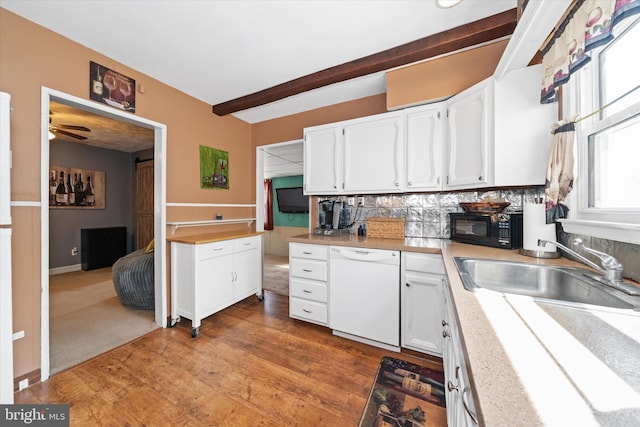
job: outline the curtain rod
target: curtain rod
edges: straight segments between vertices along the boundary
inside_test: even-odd
[[[606,104],[600,108],[594,111],[583,117],[580,117],[575,120],[574,123],[578,123],[581,121],[591,117],[603,111],[626,96],[640,88],[640,85],[639,85],[635,87],[626,92],[620,96]]]

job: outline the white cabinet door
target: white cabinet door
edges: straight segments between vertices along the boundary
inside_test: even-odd
[[[492,135],[493,85],[492,79],[488,79],[453,97],[446,103],[448,124],[447,128],[448,152],[446,167],[447,176],[445,188],[468,188],[488,186],[492,184],[493,158],[492,142],[489,137]]]
[[[405,110],[406,141],[405,156],[405,168],[406,172],[405,187],[407,191],[434,191],[442,189],[442,146],[443,142],[441,112],[442,114],[442,103],[412,108]]]
[[[403,117],[402,112],[393,112],[360,119],[344,124],[344,191],[348,193],[365,193],[398,192],[402,191],[403,173],[403,148],[404,144]]]
[[[336,194],[342,191],[343,174],[342,153],[342,127],[336,124],[334,125],[317,127],[313,128],[305,129],[303,146],[304,152],[304,163],[303,168],[304,190],[305,194]]]
[[[402,318],[402,347],[425,352],[438,356],[442,356],[442,329],[441,322],[443,318],[442,277],[416,272],[407,272],[404,276],[402,291],[402,304],[401,308]]]
[[[232,284],[233,274],[233,255],[224,256],[211,258],[201,261],[197,273],[199,283],[194,289],[194,300],[196,307],[194,314],[194,319],[200,319],[225,307],[231,304],[234,297]],[[179,302],[183,302],[182,298]]]
[[[250,250],[236,253],[234,257],[233,268],[233,295],[235,300],[242,299],[258,291],[259,284],[261,280],[262,266],[260,253],[256,248]]]

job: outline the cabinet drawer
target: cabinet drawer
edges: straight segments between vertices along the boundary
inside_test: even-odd
[[[303,244],[295,243],[291,243],[289,250],[289,256],[292,257],[309,259],[324,260],[328,260],[328,252],[329,246],[323,245]]]
[[[442,275],[446,274],[443,260],[441,255],[431,254],[404,252],[403,267],[406,270],[422,272]]]
[[[290,281],[290,296],[297,297],[327,303],[327,286],[325,283],[296,278],[292,278]]]
[[[196,245],[196,260],[200,261],[214,257],[228,255],[233,253],[234,245],[232,239],[227,241],[222,241]]]
[[[258,248],[260,245],[260,237],[256,236],[249,237],[243,238],[233,240],[234,244],[234,251],[239,252]]]
[[[327,312],[327,306],[321,303],[294,298],[290,298],[290,317],[296,317],[320,323],[327,324],[328,319]]]
[[[300,259],[290,259],[290,273],[292,277],[297,277],[315,280],[326,281],[328,276],[327,263],[323,261]]]

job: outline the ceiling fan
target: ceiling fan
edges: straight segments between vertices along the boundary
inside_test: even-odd
[[[53,135],[57,134],[61,134],[80,140],[86,140],[87,137],[69,131],[69,130],[78,131],[90,132],[91,131],[88,127],[74,125],[52,124],[51,114],[53,114],[50,110],[49,126],[49,130]]]

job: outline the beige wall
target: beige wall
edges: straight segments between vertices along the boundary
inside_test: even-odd
[[[147,88],[144,94],[136,93],[136,115],[167,125],[167,202],[222,203],[255,204],[255,151],[251,141],[251,125],[231,116],[219,117],[211,113],[211,106],[172,88],[139,72],[30,22],[0,7],[0,90],[12,95],[11,133],[13,157],[11,201],[36,202],[40,200],[40,133],[41,87],[44,86],[89,100],[89,62],[94,61],[133,78]],[[25,330],[25,337],[15,342],[15,377],[40,369],[40,207],[13,207],[12,212],[14,221],[13,232],[13,288],[14,330]],[[230,190],[201,190],[199,186],[199,144],[229,151]],[[213,218],[215,207],[208,210],[181,212],[175,209],[167,212],[167,220],[182,218],[192,219]],[[228,211],[227,218],[234,214]]]
[[[454,95],[492,75],[507,44],[507,39],[498,42],[471,49],[451,55],[393,70],[387,73],[387,109],[392,110],[422,103],[428,100],[440,100]]]

